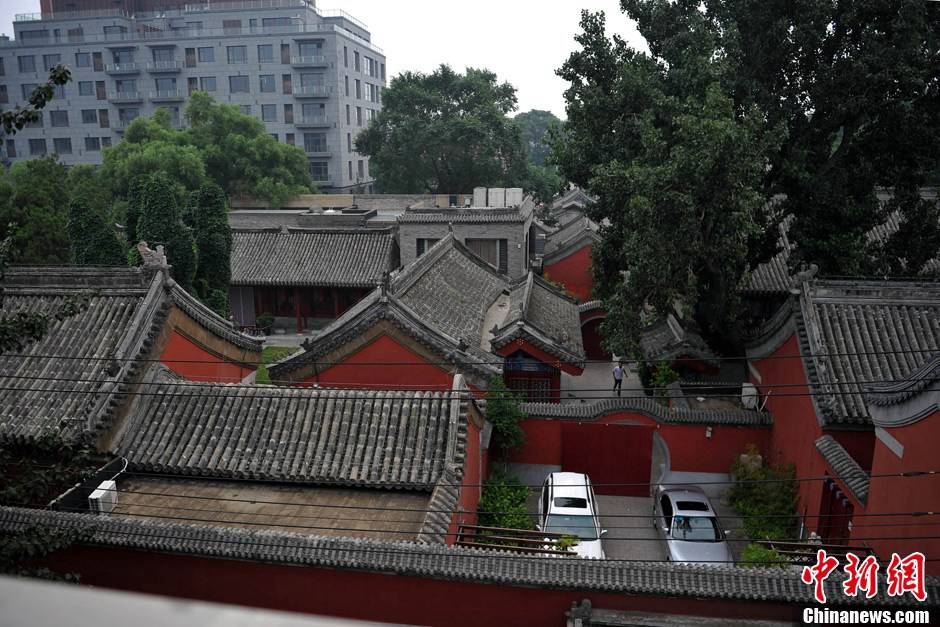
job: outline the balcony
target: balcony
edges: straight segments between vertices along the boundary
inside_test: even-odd
[[[299,117],[295,119],[294,125],[298,128],[328,128],[332,126],[332,124],[326,116],[311,116],[309,117]]]
[[[157,61],[147,63],[147,71],[151,73],[177,73],[181,71],[182,67],[182,61]]]
[[[328,98],[332,93],[332,88],[325,85],[303,85],[294,87],[293,92],[294,97],[299,98]]]
[[[106,73],[111,75],[124,74],[135,74],[140,72],[140,68],[139,64],[130,62],[132,63],[122,63],[106,64],[105,69]]]
[[[295,67],[324,67],[328,66],[328,61],[326,56],[320,55],[316,55],[312,56],[291,56],[291,65]]]
[[[116,103],[127,103],[142,102],[143,98],[142,93],[134,91],[136,92],[113,92],[108,94],[108,101]]]
[[[181,101],[185,99],[185,96],[182,90],[160,90],[150,92],[150,99],[155,102]]]
[[[332,155],[328,147],[324,145],[313,145],[311,146],[305,146],[304,151],[308,157],[315,158],[328,158]]]
[[[124,132],[131,124],[135,120],[116,120],[111,124],[111,128],[116,131],[120,133]]]

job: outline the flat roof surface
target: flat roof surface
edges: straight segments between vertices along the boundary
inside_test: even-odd
[[[386,490],[283,485],[236,481],[169,479],[154,477],[126,477],[118,483],[118,503],[111,516],[142,520],[147,519],[210,526],[238,527],[257,530],[275,530],[321,536],[353,537],[394,541],[408,541],[416,539],[429,504],[430,493]]]

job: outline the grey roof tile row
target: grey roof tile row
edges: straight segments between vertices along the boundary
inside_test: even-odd
[[[231,264],[233,285],[283,286],[374,287],[382,281],[383,275],[394,268],[394,235],[390,229],[359,229],[355,230],[323,229],[323,230],[276,232],[265,231],[253,232],[234,232]]]
[[[836,477],[843,482],[855,498],[863,504],[867,503],[870,481],[870,476],[846,450],[843,446],[830,435],[823,435],[815,441],[815,446],[826,462],[832,469]]]
[[[718,364],[718,358],[698,332],[688,322],[684,324],[680,323],[671,313],[666,317],[641,332],[640,341],[640,348],[646,360],[652,362],[669,361],[683,357],[688,357],[698,359],[707,363]]]
[[[817,281],[803,286],[797,323],[804,363],[809,380],[816,394],[813,399],[822,420],[826,424],[871,424],[866,398],[866,388],[871,385],[904,382],[940,353],[940,282],[868,281]]]
[[[522,403],[522,409],[528,417],[570,420],[595,420],[606,415],[621,412],[633,412],[642,414],[662,423],[671,424],[697,424],[760,427],[772,426],[773,419],[770,413],[741,409],[681,409],[668,407],[651,398],[631,398],[623,397],[600,400],[590,403]]]
[[[442,208],[440,209],[409,209],[402,213],[397,219],[399,223],[406,224],[448,223],[461,224],[517,223],[524,223],[528,216],[518,208]]]
[[[215,477],[363,486],[432,489],[449,463],[461,463],[466,437],[466,411],[455,413],[451,404],[460,402],[459,392],[418,392],[284,388],[269,386],[155,381],[150,387],[151,395],[139,398],[118,451],[136,468],[154,472]]]
[[[0,511],[0,530],[15,533],[37,524],[85,531],[90,535],[85,542],[106,546],[278,564],[374,571],[426,578],[520,586],[532,586],[680,598],[744,600],[814,605],[812,586],[803,585],[795,569],[716,567],[662,563],[650,563],[529,556],[487,550],[420,543],[322,537],[276,531],[200,526],[158,521],[123,519],[114,517],[3,507]],[[823,584],[828,596],[847,606],[875,606],[910,607],[910,597],[889,597],[883,585],[875,598],[843,596],[842,591],[843,573],[836,571]],[[933,607],[940,603],[940,581],[930,576],[925,581],[927,600],[924,606]]]
[[[867,402],[871,405],[885,407],[905,402],[923,392],[930,390],[932,385],[936,384],[940,376],[940,353],[918,369],[910,373],[905,380],[892,383],[875,384],[868,386]]]

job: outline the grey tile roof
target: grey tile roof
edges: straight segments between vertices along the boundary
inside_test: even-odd
[[[452,405],[461,403],[460,392],[418,392],[284,388],[269,386],[157,381],[147,388],[153,393],[137,399],[130,413],[132,417],[117,452],[126,457],[134,468],[155,472],[209,477],[432,490],[447,465],[462,463],[466,437],[466,407],[457,412]]]
[[[630,398],[625,397],[605,399],[589,403],[522,403],[522,409],[528,417],[581,421],[597,419],[606,415],[621,412],[633,412],[642,414],[662,423],[673,424],[699,424],[760,427],[769,426],[774,422],[770,413],[741,409],[681,409],[668,407],[651,398]]]
[[[418,543],[320,537],[285,532],[197,526],[177,523],[119,519],[115,517],[4,507],[0,509],[0,530],[14,533],[40,523],[55,528],[87,530],[90,544],[225,559],[327,568],[359,570],[435,579],[514,586],[553,588],[675,598],[720,599],[788,603],[813,606],[813,588],[802,583],[797,569],[743,568],[734,567],[722,568],[678,564],[547,558],[468,548]],[[845,606],[876,606],[911,607],[909,597],[888,597],[883,584],[875,598],[847,597],[842,594],[843,572],[836,571],[823,583],[829,598],[838,598]],[[924,581],[928,597],[924,607],[933,607],[940,603],[940,580],[930,576]]]
[[[84,432],[100,433],[110,427],[117,405],[124,399],[140,369],[142,359],[147,358],[171,308],[175,305],[211,333],[244,348],[260,353],[261,343],[234,330],[230,324],[187,294],[162,273],[136,268],[66,267],[13,267],[7,270],[4,282],[4,314],[25,311],[55,314],[67,301],[78,306],[77,313],[52,322],[41,339],[0,357],[0,438],[31,439],[48,429],[56,429],[63,425],[66,437],[78,437]],[[60,358],[47,359],[50,354]]]
[[[871,425],[865,397],[867,385],[903,381],[940,353],[940,282],[870,281],[816,281],[811,284],[803,284],[796,323],[805,369],[815,394],[813,400],[823,424]]]
[[[551,208],[553,212],[559,212],[570,207],[582,208],[595,202],[595,199],[586,193],[580,187],[574,187],[554,198],[551,203]]]
[[[525,212],[517,208],[446,208],[444,209],[410,209],[402,213],[397,219],[399,223],[406,224],[448,223],[461,224],[516,223],[524,223],[527,219]]]
[[[540,348],[566,362],[583,366],[585,355],[581,333],[579,309],[576,301],[567,297],[530,271],[527,276],[517,281],[510,291],[510,312],[500,331],[495,334],[492,345],[499,349],[517,338],[523,337]]]
[[[640,347],[646,360],[650,362],[669,361],[682,357],[696,358],[708,363],[718,364],[717,356],[710,348],[702,337],[688,323],[684,325],[678,322],[672,314],[668,314],[666,318],[643,330],[640,337]]]
[[[233,232],[233,246],[231,258],[232,285],[361,287],[374,287],[381,281],[384,274],[394,269],[394,236],[391,230],[369,229],[344,230],[338,229],[296,230],[285,232]]]
[[[601,238],[598,234],[599,226],[586,216],[580,216],[549,235],[546,239],[544,255],[544,263],[549,263],[563,258],[578,250],[587,244],[599,242]]]
[[[913,371],[903,380],[898,382],[867,385],[868,393],[865,398],[870,405],[885,407],[902,403],[926,391],[932,391],[931,386],[935,387],[940,375],[940,353],[919,368]]]
[[[844,448],[841,444],[830,435],[823,435],[815,441],[815,446],[826,462],[831,468],[835,474],[836,478],[840,479],[856,499],[863,504],[867,503],[867,499],[869,492],[870,476]]]

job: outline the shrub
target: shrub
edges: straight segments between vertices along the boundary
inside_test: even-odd
[[[651,378],[651,387],[655,388],[655,396],[665,398],[667,395],[665,388],[672,383],[678,381],[680,378],[679,374],[672,368],[668,362],[664,361],[660,361],[653,372]]]
[[[524,486],[515,478],[503,473],[494,473],[484,485],[478,507],[479,515],[479,525],[486,526],[520,529],[534,529],[533,517],[528,514],[526,501],[530,493],[528,487]]]
[[[762,464],[758,465],[747,463],[740,458],[732,465],[731,471],[734,481],[730,496],[731,504],[744,518],[744,530],[751,539],[781,539],[794,537],[797,527],[796,501],[798,488],[795,479],[795,468],[791,465],[772,468]],[[748,448],[748,455],[756,455],[756,448],[752,444]]]
[[[271,313],[267,312],[261,314],[256,317],[256,326],[264,332],[269,333],[274,325],[275,317]]]
[[[783,567],[788,564],[788,560],[775,550],[756,543],[749,543],[744,550],[738,565],[753,567]]]

